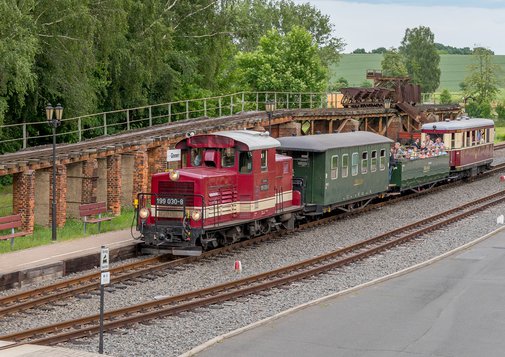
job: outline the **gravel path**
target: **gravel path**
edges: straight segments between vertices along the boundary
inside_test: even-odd
[[[250,298],[153,322],[149,325],[140,324],[131,329],[105,335],[105,353],[114,356],[176,356],[216,336],[270,316],[295,306],[394,272],[424,261],[461,245],[491,231],[496,228],[496,217],[505,212],[505,205],[495,207],[417,241],[381,255],[304,282],[291,285],[289,289],[277,289],[264,296],[254,296]],[[290,237],[268,243],[255,248],[245,249],[228,256],[193,265],[185,269],[172,272],[163,277],[113,292],[106,293],[106,310],[113,309],[154,299],[158,296],[171,295],[235,279],[240,276],[233,270],[235,260],[241,260],[243,268],[242,276],[250,275],[280,267],[342,247],[432,215],[482,196],[505,189],[505,183],[499,182],[499,174],[489,178],[391,205],[326,226],[295,234]],[[37,326],[41,322],[47,324],[99,312],[98,296],[93,295],[90,299],[70,299],[65,306],[25,313],[26,318],[8,317],[0,320],[0,331],[4,334]],[[98,336],[63,345],[72,348],[96,352],[98,347]]]

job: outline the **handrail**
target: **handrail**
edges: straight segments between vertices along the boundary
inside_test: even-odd
[[[177,101],[104,112],[63,119],[61,125],[57,130],[56,137],[58,143],[73,143],[101,136],[110,135],[138,128],[143,128],[175,121],[203,117],[219,117],[237,114],[241,112],[265,110],[265,102],[274,99],[277,109],[301,109],[326,108],[328,104],[327,93],[309,92],[239,92],[231,94],[211,97]],[[34,122],[25,122],[17,124],[9,124],[0,126],[0,146],[8,143],[13,151],[37,145],[50,144],[52,137],[51,129],[46,120]]]

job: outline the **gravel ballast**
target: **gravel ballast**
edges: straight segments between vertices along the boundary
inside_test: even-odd
[[[114,356],[176,356],[214,337],[268,317],[298,305],[366,282],[398,271],[422,262],[456,248],[497,228],[496,217],[505,212],[505,205],[499,205],[415,241],[361,262],[303,282],[292,284],[289,288],[275,289],[264,294],[219,305],[146,324],[138,324],[129,329],[105,334],[104,353]],[[413,199],[400,202],[321,227],[294,234],[286,238],[273,241],[254,248],[244,249],[224,257],[195,264],[183,270],[172,271],[164,276],[111,292],[106,293],[106,311],[154,299],[160,296],[172,295],[262,272],[297,262],[377,235],[489,194],[505,189],[505,183],[500,182],[498,174],[488,178],[454,187]],[[56,306],[46,310],[39,309],[20,316],[7,317],[0,320],[0,331],[5,334],[82,316],[98,313],[99,296],[90,294],[90,298],[68,299],[66,306]],[[98,336],[61,346],[95,352],[98,347]],[[234,260],[241,260],[243,271],[240,275],[234,271]]]

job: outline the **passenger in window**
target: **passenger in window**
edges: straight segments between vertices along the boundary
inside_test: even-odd
[[[434,145],[434,147],[440,149],[444,149],[445,147],[445,146],[443,142],[439,136],[438,138],[436,138]]]
[[[425,138],[424,144],[427,149],[430,149],[433,144],[433,142],[430,137],[430,135],[426,135],[426,140]]]

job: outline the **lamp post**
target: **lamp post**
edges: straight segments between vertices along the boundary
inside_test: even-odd
[[[52,157],[53,155],[52,166],[53,169],[52,174],[52,241],[56,241],[57,238],[56,233],[56,129],[60,124],[62,118],[63,108],[59,102],[54,109],[50,103],[46,106],[46,117],[49,124],[52,128],[53,143],[52,148]],[[55,118],[53,118],[53,113],[55,113]]]
[[[265,109],[268,115],[269,123],[269,132],[270,136],[272,135],[271,130],[271,121],[273,112],[275,109],[275,102],[270,100],[269,100],[265,102]]]

